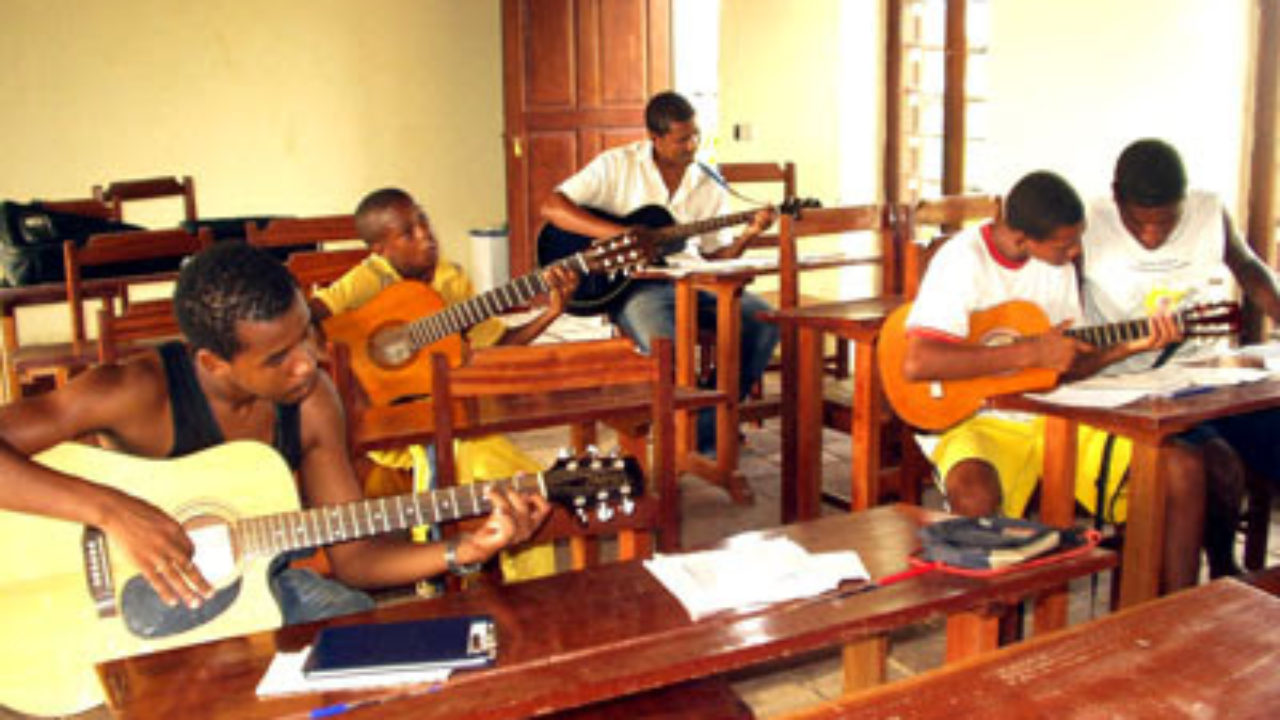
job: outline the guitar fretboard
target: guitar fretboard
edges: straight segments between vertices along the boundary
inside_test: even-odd
[[[1135,319],[1108,324],[1079,328],[1071,328],[1065,331],[1068,336],[1076,338],[1095,346],[1100,347],[1111,346],[1119,343],[1143,338],[1149,335],[1150,327],[1147,319]],[[1182,314],[1174,316],[1175,324],[1182,330],[1186,330],[1185,318]]]
[[[656,241],[663,245],[722,228],[744,223],[753,218],[758,210],[751,210],[738,213],[697,221],[659,228],[653,231]],[[659,254],[666,254],[665,249]]]
[[[270,556],[283,552],[354,540],[407,529],[419,525],[446,521],[488,513],[491,508],[486,496],[487,488],[513,486],[519,490],[546,493],[543,473],[518,480],[471,484],[437,491],[368,499],[347,504],[248,518],[235,523],[233,532],[242,551],[257,556]]]
[[[527,303],[538,295],[548,292],[549,288],[540,271],[517,278],[505,285],[485,292],[463,302],[452,305],[437,313],[407,324],[405,329],[415,350],[432,345],[443,338],[460,333],[490,318]],[[581,252],[554,263],[554,265],[570,265],[582,273],[590,271]]]

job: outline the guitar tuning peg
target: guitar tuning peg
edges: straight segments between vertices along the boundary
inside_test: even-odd
[[[589,525],[589,517],[586,508],[586,499],[580,496],[574,498],[574,504],[573,513],[575,517],[582,526]]]
[[[579,461],[575,460],[570,460],[566,465],[566,470],[573,472],[577,471],[579,469],[580,465]]]
[[[587,447],[586,451],[587,455],[593,458],[598,457],[600,454],[599,448],[593,444]]]
[[[606,502],[600,502],[596,508],[596,517],[601,523],[610,521],[614,517],[615,512],[611,505]]]
[[[557,451],[557,460],[569,460],[573,455],[572,451],[567,447],[561,446]]]
[[[634,514],[636,507],[634,500],[629,495],[625,495],[622,499],[620,505],[621,512],[626,516],[630,516]]]
[[[607,454],[608,458],[616,461],[620,459],[620,449],[618,446],[614,446]],[[620,463],[615,462],[615,466],[620,467]]]

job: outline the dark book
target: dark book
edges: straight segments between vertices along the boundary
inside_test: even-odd
[[[364,624],[322,628],[302,669],[308,678],[319,678],[383,672],[436,669],[476,668],[490,665],[496,660],[497,648],[496,626],[490,616],[463,616],[390,623]]]

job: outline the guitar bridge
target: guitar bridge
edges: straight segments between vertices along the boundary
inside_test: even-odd
[[[96,528],[88,527],[84,531],[81,542],[86,581],[90,597],[93,602],[99,618],[108,618],[118,616],[119,610],[115,599],[114,584],[110,564],[108,547],[104,533]]]

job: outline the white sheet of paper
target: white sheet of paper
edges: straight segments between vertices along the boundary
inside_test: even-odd
[[[450,674],[450,669],[413,670],[409,671],[380,671],[366,674],[316,679],[308,679],[303,672],[303,666],[311,650],[310,646],[296,652],[278,652],[256,688],[256,693],[259,697],[338,690],[361,689],[410,684],[419,684],[446,681]]]

